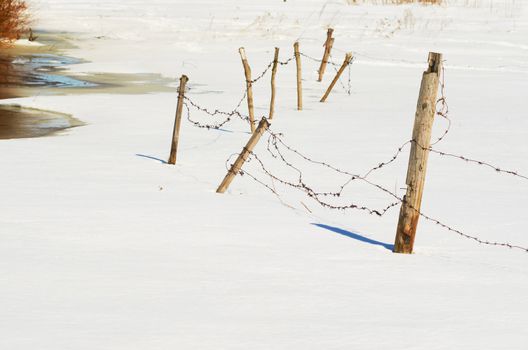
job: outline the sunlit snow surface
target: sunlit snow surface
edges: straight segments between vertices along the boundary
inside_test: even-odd
[[[185,118],[181,128],[177,166],[164,165],[169,153],[177,96],[174,91],[139,95],[107,94],[36,96],[4,102],[73,114],[88,125],[70,130],[67,137],[0,140],[1,169],[0,174],[0,347],[4,349],[143,349],[525,349],[528,342],[528,254],[504,248],[482,246],[421,219],[413,256],[391,254],[398,215],[398,206],[381,218],[358,211],[338,212],[321,208],[311,199],[268,179],[253,161],[244,168],[275,188],[280,198],[247,176],[238,176],[224,196],[214,191],[226,173],[226,158],[241,151],[248,138],[248,126],[236,118],[219,131],[194,128]],[[177,79],[183,74],[189,75],[188,97],[210,110],[232,111],[243,96],[245,81],[238,48],[244,46],[255,77],[272,61],[274,47],[279,47],[281,60],[291,58],[293,41],[299,40],[302,53],[320,59],[328,25],[336,29],[332,61],[341,63],[347,50],[356,56],[350,74],[351,96],[338,84],[325,104],[318,102],[336,71],[329,66],[322,83],[316,83],[318,64],[303,56],[304,111],[296,111],[295,67],[293,63],[278,68],[276,109],[272,129],[296,148],[313,158],[358,175],[392,157],[400,145],[411,138],[419,86],[429,50],[445,54],[445,79],[452,129],[437,149],[488,161],[501,167],[528,174],[528,122],[525,105],[528,88],[528,2],[516,0],[451,1],[451,6],[352,6],[343,1],[173,1],[165,0],[143,1],[32,0],[36,30],[69,33],[78,47],[65,51],[65,56],[82,58],[86,63],[70,66],[73,72],[155,73]],[[526,205],[528,182],[460,161],[430,154],[422,211],[456,228],[486,240],[528,245]],[[336,190],[347,178],[288,154],[310,185],[322,192]],[[382,208],[393,200],[384,193],[358,182],[351,184],[336,202]],[[395,162],[368,177],[403,196],[408,156],[408,148]],[[257,118],[269,111],[269,74],[253,86]],[[276,175],[296,180],[299,175],[266,155],[267,135],[256,148]],[[448,123],[437,117],[433,138],[440,138]],[[191,117],[206,123],[211,118],[193,109]],[[239,110],[246,113],[245,100]],[[342,83],[348,87],[348,73]]]

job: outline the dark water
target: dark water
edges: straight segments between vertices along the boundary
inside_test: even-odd
[[[31,54],[13,55],[8,53],[0,56],[0,89],[10,89],[26,87],[32,87],[43,88],[48,87],[53,88],[66,88],[93,87],[98,85],[94,83],[85,81],[61,74],[65,71],[65,66],[82,63],[82,61],[74,58],[55,55],[53,54]]]
[[[83,125],[83,123],[69,115],[55,112],[23,107],[16,105],[0,105],[0,139],[26,138],[48,136],[64,130],[70,128]]]
[[[68,67],[86,62],[82,60],[62,55],[60,50],[72,49],[70,42],[71,38],[66,34],[38,33],[39,39],[44,46],[24,46],[0,49],[0,100],[12,98],[37,96],[42,95],[96,93],[143,94],[153,92],[172,92],[176,90],[174,79],[165,78],[158,74],[145,73],[141,74],[123,74],[101,73],[84,74],[80,77],[69,72]],[[0,139],[48,136],[65,129],[83,124],[69,115],[11,105],[3,105],[0,101]]]
[[[82,63],[82,61],[74,58],[61,56],[49,53],[21,53],[19,48],[0,52],[0,99],[28,96],[32,96],[31,92],[48,88],[85,88],[97,86],[97,84],[81,80],[61,74],[65,71],[66,66]],[[69,128],[83,124],[69,115],[36,109],[26,108],[16,105],[10,105],[0,104],[0,139],[24,138],[48,136]]]

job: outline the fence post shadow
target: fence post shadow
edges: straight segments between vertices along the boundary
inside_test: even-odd
[[[163,164],[167,164],[169,163],[165,160],[163,160],[163,159],[148,155],[136,153],[135,156],[152,160],[158,161]]]
[[[349,231],[336,227],[323,224],[315,223],[310,223],[313,225],[327,230],[356,240],[362,242],[367,243],[373,245],[380,246],[391,251],[391,253],[395,245],[374,240],[356,233]]]

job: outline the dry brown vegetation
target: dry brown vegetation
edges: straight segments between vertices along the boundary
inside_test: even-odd
[[[28,18],[26,10],[27,10],[27,4],[22,0],[0,0],[0,46],[5,46],[20,38],[27,30]]]
[[[368,3],[377,4],[404,4],[415,3],[436,5],[440,5],[444,3],[444,0],[348,0],[346,1],[350,4]]]

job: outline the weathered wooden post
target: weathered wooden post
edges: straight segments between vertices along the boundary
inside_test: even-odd
[[[320,102],[325,102],[330,93],[339,79],[343,72],[346,68],[351,62],[353,57],[352,53],[347,53],[345,57],[344,61],[342,65],[336,74],[336,75],[330,85],[327,89],[324,95],[321,99]]]
[[[185,90],[186,84],[188,81],[188,76],[182,75],[180,79],[180,83],[178,93],[178,98],[177,107],[174,126],[173,131],[172,141],[170,155],[168,163],[173,165],[176,164],[177,153],[179,138],[179,132],[181,124],[181,120],[183,108]]]
[[[299,42],[295,42],[294,45],[294,49],[296,62],[297,74],[297,108],[298,110],[302,110],[302,75],[301,60],[299,46]]]
[[[413,131],[413,137],[406,180],[407,190],[403,200],[398,223],[394,249],[394,253],[400,253],[411,254],[412,252],[419,218],[426,173],[427,164],[431,140],[432,128],[435,115],[440,73],[442,65],[442,54],[430,52],[428,60],[428,69],[423,74],[418,100]]]
[[[251,153],[263,134],[268,128],[270,124],[264,116],[260,122],[256,130],[252,135],[233,165],[231,167],[227,174],[218,188],[216,192],[219,193],[224,193],[228,188],[231,183],[235,177],[240,171],[243,165],[248,158]]]
[[[277,71],[278,62],[279,56],[279,48],[275,48],[275,51],[273,63],[271,81],[271,99],[270,103],[269,120],[272,120],[274,113],[275,96],[276,94],[275,79]]]
[[[251,69],[248,63],[247,57],[245,51],[245,50],[242,46],[239,51],[244,69],[246,81],[247,97],[248,108],[249,120],[252,134],[255,130],[254,116],[254,112],[253,93],[252,88]]]
[[[321,63],[320,67],[318,73],[319,71],[318,81],[321,82],[328,62],[332,47],[333,47],[334,39],[332,36],[334,30],[330,27],[327,32],[327,38],[324,45],[325,49]]]

